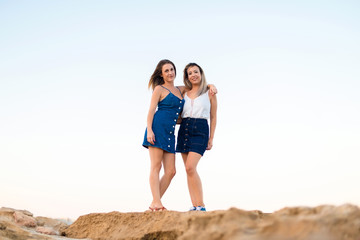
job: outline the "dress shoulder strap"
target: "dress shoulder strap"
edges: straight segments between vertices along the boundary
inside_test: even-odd
[[[160,86],[167,90],[171,93],[171,91],[167,88],[161,85]]]
[[[182,98],[184,98],[182,92],[181,94],[181,89],[180,91],[179,87],[176,86],[176,87],[179,91],[181,95]]]

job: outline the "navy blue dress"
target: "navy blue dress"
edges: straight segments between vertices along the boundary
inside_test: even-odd
[[[176,96],[168,89],[160,85],[162,87],[168,90],[169,94],[162,100],[158,104],[157,110],[154,115],[152,126],[153,131],[155,136],[155,144],[153,145],[147,141],[147,128],[144,136],[143,147],[147,148],[151,146],[159,148],[171,153],[175,153],[175,137],[174,133],[177,120],[183,108],[184,104],[184,99],[180,99]],[[181,96],[183,97],[179,88],[177,87],[180,92]]]

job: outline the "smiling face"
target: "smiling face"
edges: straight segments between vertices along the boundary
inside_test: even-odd
[[[162,66],[162,69],[161,78],[162,76],[165,82],[169,82],[174,81],[176,74],[174,66],[171,64],[167,63]]]
[[[192,85],[200,85],[201,83],[201,73],[199,67],[196,66],[192,66],[188,68],[187,71],[188,78]]]

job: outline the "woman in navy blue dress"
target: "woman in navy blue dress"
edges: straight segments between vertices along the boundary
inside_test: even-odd
[[[176,124],[179,116],[183,108],[184,104],[183,94],[186,90],[185,86],[175,87],[174,80],[176,76],[176,69],[174,64],[169,60],[164,59],[160,61],[150,79],[148,86],[152,88],[153,92],[147,118],[147,127],[144,138],[143,146],[149,149],[150,158],[151,162],[149,182],[153,198],[149,208],[152,211],[161,211],[166,210],[161,201],[161,197],[165,192],[176,172],[175,165],[175,137],[174,133]],[[162,165],[164,166],[164,174],[160,180],[159,175]],[[216,88],[211,85],[211,91],[216,93]]]
[[[181,88],[184,92],[184,87],[179,88],[174,86],[174,82],[176,75],[176,69],[174,64],[168,60],[161,60],[157,66],[149,81],[149,87],[152,87],[153,91],[149,110],[147,118],[147,127],[144,138],[143,146],[149,149],[149,151],[151,162],[150,177],[149,179],[153,200],[149,208],[152,211],[160,211],[167,209],[162,205],[161,198],[169,185],[176,172],[175,167],[175,136],[174,134],[176,123],[181,112],[184,104]],[[159,173],[163,164],[164,166],[164,174],[160,181],[159,177]]]

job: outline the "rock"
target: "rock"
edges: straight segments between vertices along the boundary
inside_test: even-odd
[[[136,213],[124,213],[116,212],[89,214],[80,217],[71,225],[64,232],[67,237],[82,238],[89,238],[95,240],[124,240],[129,239],[136,240],[163,239],[194,240],[198,239],[217,240],[231,240],[235,239],[252,240],[360,240],[360,210],[357,206],[346,204],[347,205],[335,206],[325,205],[313,208],[307,207],[300,207],[284,208],[271,214],[258,211],[246,211],[234,208],[224,211],[198,212],[176,212],[172,211]]]
[[[23,213],[25,215],[33,217],[33,214],[30,212],[26,210],[17,210],[12,208],[2,207],[1,209],[0,207],[0,212],[7,212],[14,213],[15,211]]]
[[[15,211],[13,215],[15,220],[15,222],[21,226],[28,227],[36,227],[36,222],[35,218],[32,217],[24,214],[24,213],[19,211]]]
[[[53,219],[45,217],[36,217],[37,224],[38,226],[42,226],[53,229],[53,231],[57,234],[55,235],[60,235],[59,233],[63,232],[68,226],[65,222],[61,220]]]
[[[36,232],[43,234],[52,235],[59,235],[50,227],[45,227],[39,226],[41,227],[36,227]]]
[[[26,210],[18,210],[10,208],[6,208],[2,207],[0,210],[0,239],[3,240],[55,240],[73,240],[73,239],[57,236],[58,232],[63,232],[68,225],[65,221],[43,217],[38,217],[34,218],[32,213]]]
[[[5,207],[1,207],[0,210],[0,212],[9,212],[14,213],[16,210],[12,208]]]
[[[54,240],[56,239],[46,236],[48,235],[35,234],[25,229],[24,229],[15,223],[14,222],[10,222],[0,221],[0,239],[3,240],[30,240],[28,239],[35,240]]]
[[[14,222],[14,215],[13,217],[14,212],[4,211],[3,212],[0,208],[0,221],[5,221]]]

